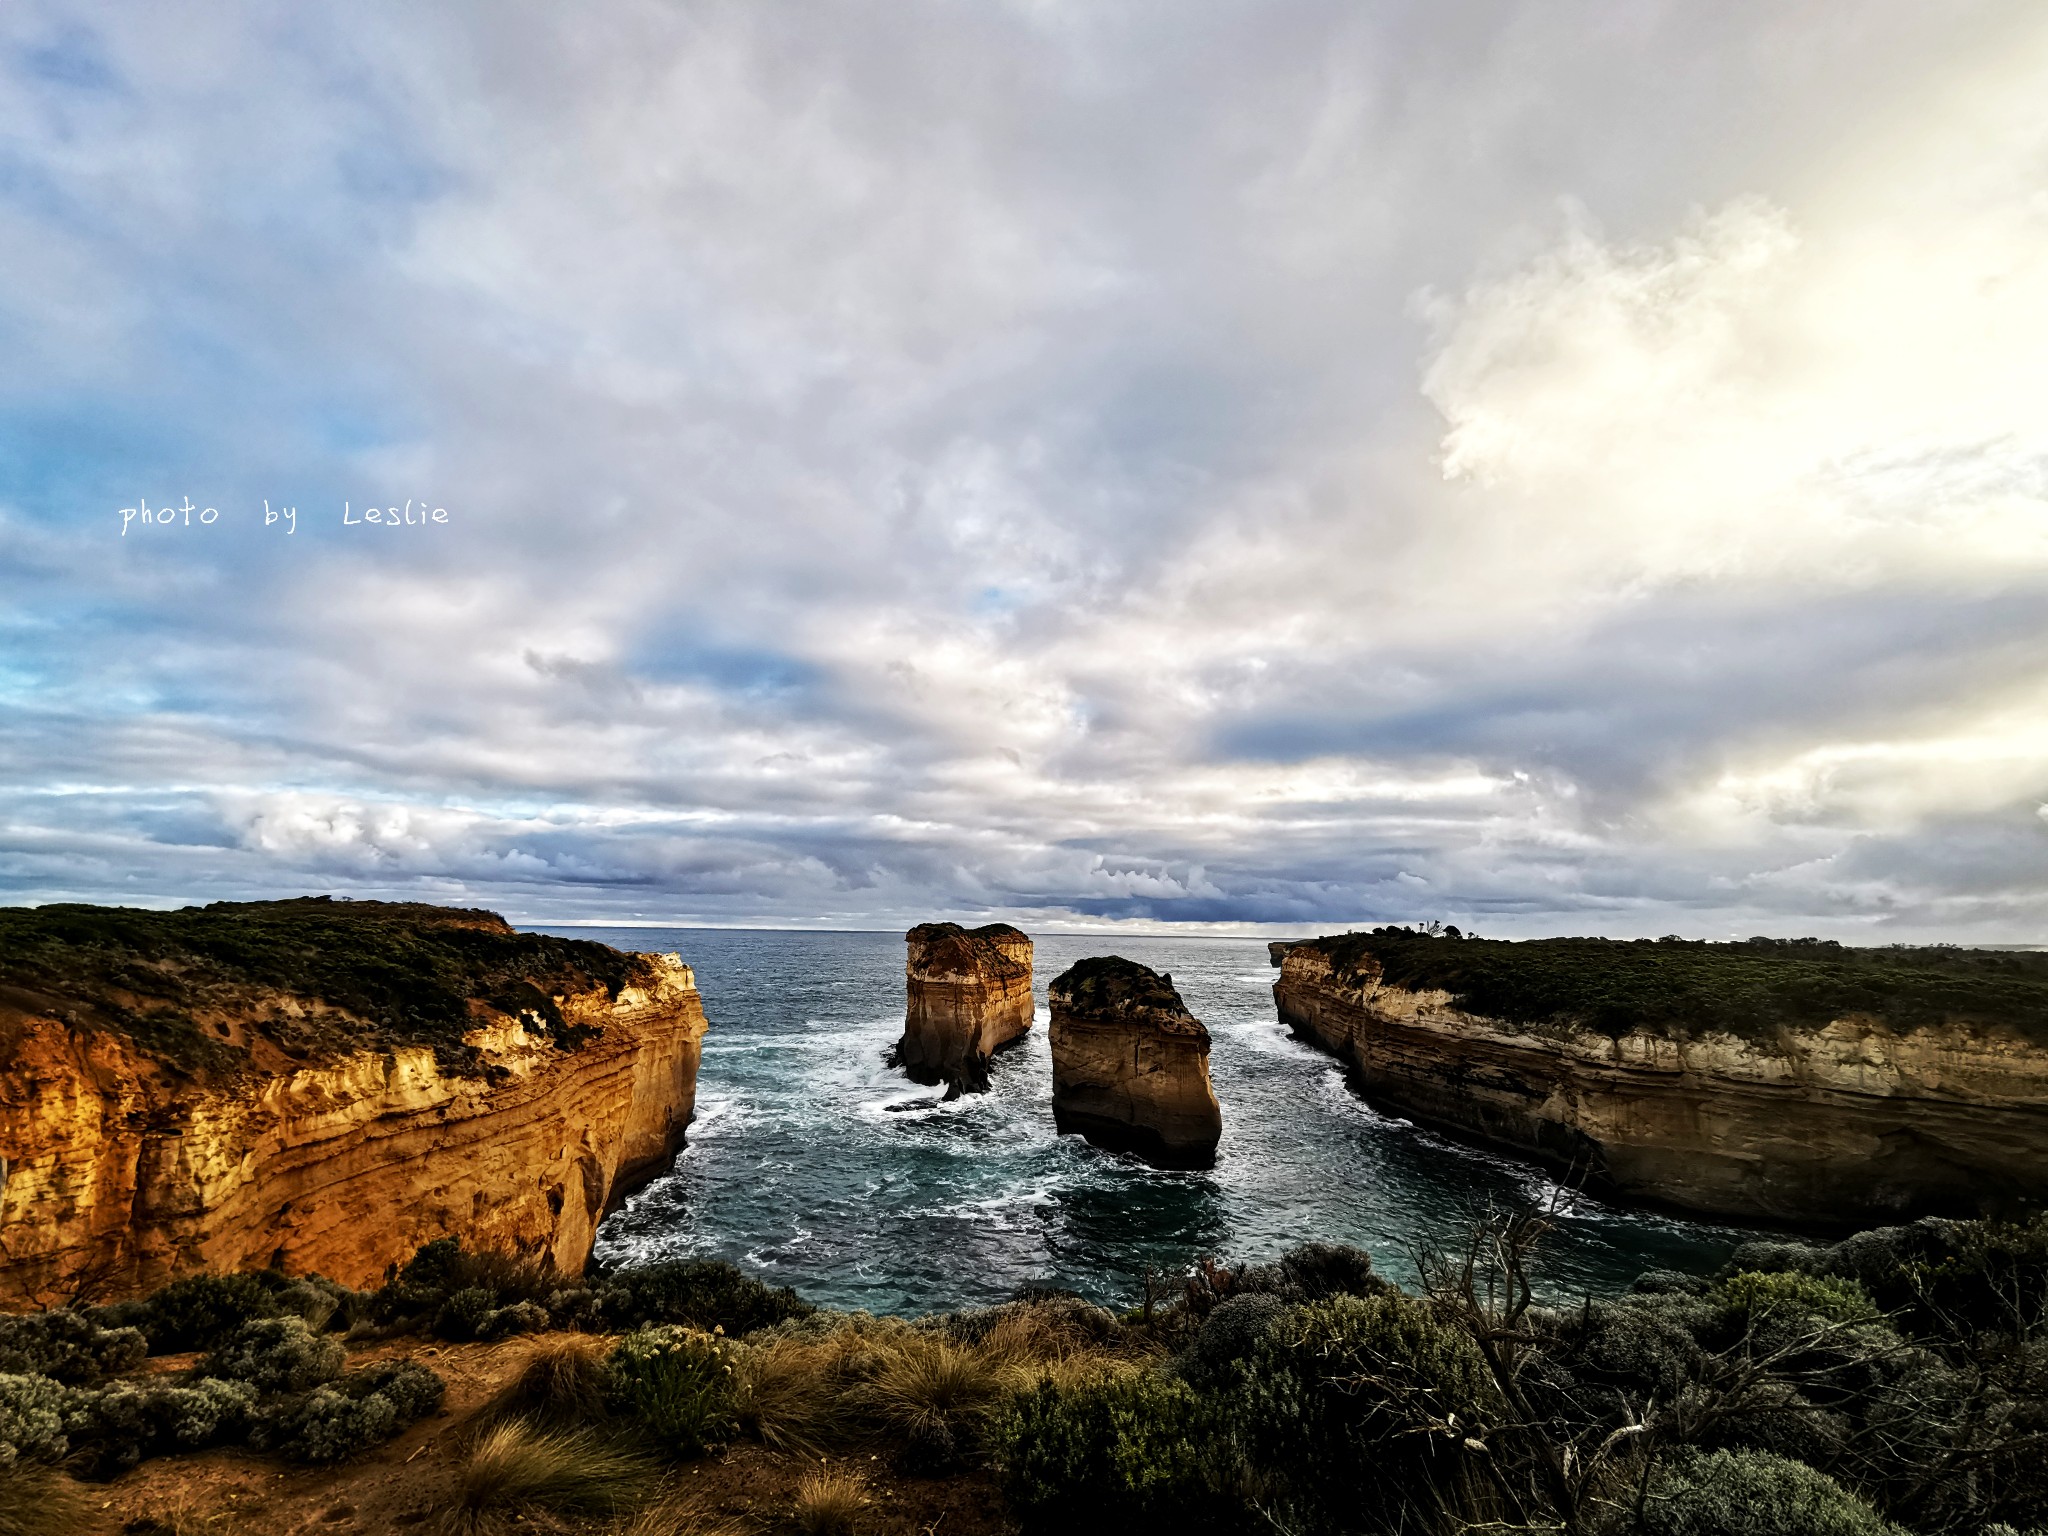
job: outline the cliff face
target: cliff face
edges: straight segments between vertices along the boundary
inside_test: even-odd
[[[1462,1009],[1451,990],[1392,983],[1379,958],[1344,940],[1321,940],[1286,950],[1274,994],[1283,1023],[1350,1063],[1366,1096],[1400,1112],[1576,1172],[1595,1188],[1714,1215],[1830,1226],[1872,1223],[1923,1214],[1962,1215],[2048,1197],[2048,1056],[2012,1025],[1957,1019],[1909,1027],[1865,1011],[1765,1027],[1680,1029],[1656,1020],[1596,1030],[1569,1017],[1517,1022]]]
[[[906,974],[908,997],[905,1030],[894,1051],[894,1060],[915,1082],[949,1085],[949,1095],[987,1090],[989,1058],[1030,1030],[1034,1012],[1032,993],[1033,942],[1017,928],[999,923],[968,931],[953,923],[923,924],[907,932]]]
[[[545,1257],[566,1274],[584,1267],[599,1218],[629,1190],[669,1165],[691,1116],[705,1019],[691,970],[674,956],[626,955],[598,946],[517,934],[491,915],[376,904],[271,903],[170,914],[99,913],[87,908],[7,914],[17,941],[0,959],[0,1305],[36,1304],[91,1283],[102,1297],[153,1288],[183,1270],[280,1266],[368,1286],[435,1237]]]
[[[1199,1167],[1211,1164],[1221,1135],[1220,1108],[1207,1073],[1210,1038],[1205,1027],[1188,1011],[1167,977],[1118,956],[1081,960],[1052,983],[1048,993],[1056,1126],[1061,1133],[1078,1132],[1097,1144],[1132,1151],[1164,1166]]]

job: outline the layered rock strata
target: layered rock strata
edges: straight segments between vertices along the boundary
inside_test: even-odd
[[[1922,1214],[1963,1215],[2037,1203],[2048,1197],[2048,1054],[2013,1025],[1955,1016],[1910,1026],[1875,1012],[1847,1011],[1807,1023],[1677,1029],[1667,1021],[1606,1017],[1600,1029],[1571,1014],[1518,1022],[1463,1007],[1451,989],[1390,982],[1380,958],[1353,937],[1298,944],[1282,953],[1275,996],[1281,1020],[1301,1036],[1346,1060],[1368,1099],[1407,1116],[1537,1159],[1608,1193],[1716,1216],[1828,1227],[1865,1225]]]
[[[969,931],[952,922],[916,926],[907,933],[906,977],[908,998],[904,1032],[891,1057],[915,1082],[948,1085],[948,1096],[987,1090],[992,1055],[1024,1036],[1033,1022],[1033,945],[1028,935],[1000,922]]]
[[[1098,1145],[1132,1151],[1161,1166],[1202,1167],[1212,1163],[1222,1131],[1220,1108],[1207,1071],[1211,1039],[1204,1025],[1189,1012],[1167,976],[1118,956],[1081,960],[1052,983],[1048,993],[1056,1126],[1061,1133],[1079,1133]]]
[[[33,1306],[88,1288],[101,1298],[151,1289],[182,1271],[279,1265],[360,1286],[377,1283],[426,1241],[452,1235],[469,1247],[535,1255],[569,1275],[585,1266],[598,1221],[627,1191],[670,1166],[691,1118],[705,1018],[691,969],[674,955],[631,955],[580,942],[517,934],[493,914],[374,903],[259,903],[166,914],[80,908],[4,913],[0,945],[0,1307]]]

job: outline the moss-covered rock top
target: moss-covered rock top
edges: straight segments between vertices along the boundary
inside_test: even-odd
[[[1615,1036],[1638,1030],[1681,1035],[1721,1032],[1763,1039],[1785,1029],[1811,1029],[1847,1015],[1869,1016],[1900,1032],[1968,1023],[2013,1029],[2035,1044],[2048,1044],[2048,954],[1928,947],[1846,947],[1832,941],[1755,939],[1733,943],[1585,938],[1508,941],[1438,936],[1406,928],[1390,927],[1311,940],[1295,948],[1325,953],[1340,979],[1446,992],[1465,1011],[1527,1025],[1577,1025]]]
[[[951,922],[920,924],[906,933],[911,968],[915,971],[942,971],[950,968],[979,969],[994,975],[1021,977],[1027,968],[1012,955],[1015,946],[1030,946],[1029,937],[1010,925],[997,923],[970,930]]]
[[[244,1033],[272,1042],[293,1059],[326,1059],[369,1046],[426,1045],[457,1071],[473,1064],[461,1036],[474,1027],[472,1000],[518,1015],[572,1049],[582,1032],[563,1019],[554,996],[601,987],[615,997],[645,962],[599,943],[518,932],[488,911],[316,897],[282,901],[215,904],[166,912],[83,905],[0,908],[0,1003],[25,1013],[55,1015],[78,1027],[120,1030],[151,1056],[196,1077],[230,1076],[250,1065],[250,1050],[232,1039]],[[241,1028],[223,1029],[224,1016]]]
[[[998,922],[970,930],[954,922],[919,924],[907,931],[906,938],[910,943],[929,943],[956,936],[998,942],[1029,942],[1028,935],[1011,925]]]
[[[1072,1013],[1086,1018],[1129,1019],[1172,1032],[1207,1035],[1205,1028],[1185,1006],[1169,976],[1117,955],[1079,960],[1050,984],[1049,999]]]

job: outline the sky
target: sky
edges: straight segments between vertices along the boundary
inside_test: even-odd
[[[0,12],[0,901],[168,905],[320,892],[489,906],[521,921],[892,927],[933,918],[1289,934],[1433,918],[1488,935],[1821,935],[1852,941],[2048,942],[2048,10],[2030,0],[1127,0],[654,0],[289,3],[18,0]]]

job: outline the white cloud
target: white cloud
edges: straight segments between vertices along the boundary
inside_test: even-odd
[[[516,0],[484,9],[166,7],[110,24],[80,8],[10,15],[5,127],[28,168],[0,197],[10,262],[0,317],[29,363],[0,390],[25,487],[0,521],[3,878],[12,892],[183,897],[326,884],[463,893],[533,913],[888,920],[962,910],[1318,923],[1415,912],[1541,927],[1712,920],[2028,924],[2048,903],[1996,853],[1998,837],[2039,837],[2048,770],[2031,718],[2048,653],[2048,207],[2035,182],[2048,136],[2048,28],[1990,0],[1943,9],[1737,3],[1707,9],[1459,3],[1384,15],[1315,0],[1110,11],[1087,5],[764,8],[619,0],[575,14]],[[438,543],[344,544],[322,523],[292,542],[107,551],[107,479],[132,475],[326,504],[420,493],[458,509]]]

